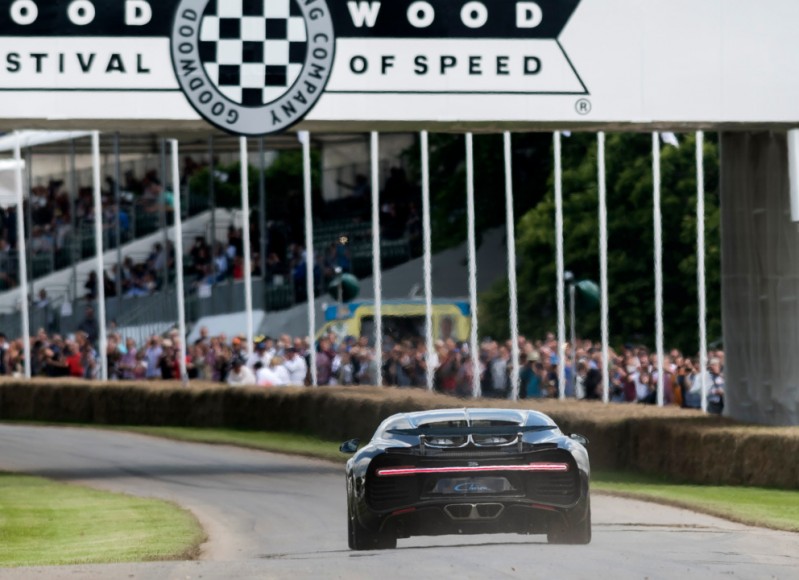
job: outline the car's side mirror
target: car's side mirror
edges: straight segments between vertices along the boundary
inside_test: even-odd
[[[341,453],[352,454],[357,451],[360,441],[358,438],[354,438],[347,441],[341,444],[339,449]]]
[[[570,438],[575,441],[586,447],[590,444],[588,438],[582,435],[578,434],[572,434],[571,433]]]

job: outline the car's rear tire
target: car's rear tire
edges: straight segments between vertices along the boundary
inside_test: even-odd
[[[579,544],[585,545],[590,543],[592,538],[591,510],[590,503],[590,496],[586,496],[583,508],[568,513],[563,518],[554,520],[550,525],[547,535],[548,544],[570,544],[574,545]]]
[[[397,540],[395,535],[388,532],[379,532],[375,533],[365,529],[357,520],[352,513],[348,509],[348,544],[350,549],[355,550],[370,550],[395,549],[397,545]]]

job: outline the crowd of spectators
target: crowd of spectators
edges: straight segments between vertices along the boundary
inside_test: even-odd
[[[483,339],[477,358],[470,356],[468,343],[458,343],[451,339],[436,341],[434,353],[427,357],[424,339],[395,341],[385,336],[382,368],[378,369],[374,350],[367,337],[338,337],[332,333],[314,342],[318,385],[387,385],[419,389],[427,386],[428,364],[432,370],[434,390],[458,397],[473,397],[473,375],[478,372],[481,397],[503,399],[512,397],[510,342]],[[204,327],[197,340],[187,345],[186,367],[189,379],[268,387],[311,384],[309,339],[298,337],[257,337],[250,354],[243,337],[210,336]],[[642,346],[626,345],[610,352],[609,386],[602,383],[602,352],[600,344],[587,339],[566,345],[564,393],[569,398],[601,400],[607,387],[610,402],[653,404],[657,403],[657,355]],[[50,335],[42,329],[31,340],[33,376],[97,378],[98,372],[96,341],[99,333],[93,311],[89,309],[77,332],[70,336]],[[108,334],[107,352],[109,377],[113,380],[179,380],[180,338],[175,330],[164,336],[152,336],[142,345],[113,331]],[[724,403],[724,351],[710,350],[707,369],[700,369],[697,360],[673,349],[664,359],[664,404],[695,408],[701,405],[701,373],[705,373],[709,411],[721,414]],[[521,398],[554,398],[560,396],[557,341],[551,333],[541,340],[519,339],[521,371],[517,394]],[[23,340],[10,341],[0,333],[0,375],[18,375],[23,371]]]
[[[71,194],[64,180],[51,180],[47,185],[34,186],[22,209],[31,229],[28,248],[32,256],[49,256],[53,262],[43,272],[56,270],[94,254],[94,231],[93,192],[90,187],[79,188],[76,195]],[[120,242],[125,243],[140,235],[157,231],[162,225],[173,221],[174,194],[164,186],[157,170],[151,168],[140,178],[131,171],[125,171],[119,184],[120,200],[118,205],[115,195],[117,183],[107,176],[102,193],[104,244],[106,250],[115,247],[118,218]],[[349,225],[364,226],[371,208],[370,187],[366,176],[358,175],[349,196],[328,202],[319,199],[315,205],[315,218],[330,219],[344,215],[340,232],[333,241],[326,240],[316,245],[313,259],[314,286],[320,294],[339,273],[353,273],[352,244],[371,243],[371,233],[365,229],[353,236]],[[293,284],[295,303],[306,300],[307,253],[304,241],[304,230],[294,215],[267,225],[266,260],[261,259],[261,223],[255,211],[249,224],[252,235],[251,271],[253,276],[265,275],[271,285]],[[150,295],[165,286],[167,272],[174,272],[175,254],[170,241],[156,242],[146,256],[124,256],[122,262],[107,269],[101,282],[94,272],[82,283],[82,297],[95,301],[100,282],[107,297],[134,297]],[[226,241],[210,241],[204,237],[197,237],[184,268],[189,288],[196,289],[226,280],[241,280],[244,276],[243,230],[231,226]],[[421,238],[421,223],[416,202],[403,170],[395,167],[391,171],[381,195],[381,239],[390,240],[406,237],[414,248]],[[17,236],[17,207],[0,209],[0,289],[17,287],[18,283]],[[183,186],[205,165],[186,156],[181,172]]]

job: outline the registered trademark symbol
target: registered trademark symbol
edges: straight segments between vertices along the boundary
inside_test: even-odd
[[[591,102],[588,99],[582,98],[575,103],[575,108],[577,113],[581,115],[586,115],[590,113],[592,108]]]

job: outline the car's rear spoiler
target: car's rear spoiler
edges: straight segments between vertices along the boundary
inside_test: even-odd
[[[414,428],[402,428],[388,429],[387,432],[394,435],[420,436],[429,437],[464,436],[469,434],[476,435],[516,435],[520,433],[545,431],[557,429],[556,425],[534,425],[530,426],[516,425],[499,425],[497,426],[475,426],[453,427],[443,427],[425,426]]]

